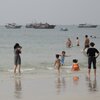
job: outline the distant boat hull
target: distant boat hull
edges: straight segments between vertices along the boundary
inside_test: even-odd
[[[39,29],[54,29],[55,27],[55,25],[50,25],[47,27],[38,26],[40,27],[36,26],[35,26],[32,28]]]
[[[84,24],[79,24],[79,26],[77,27],[82,28],[96,28],[97,26],[98,25],[94,25]]]
[[[17,25],[14,23],[15,24],[9,24],[4,26],[8,29],[12,28],[10,29],[18,29],[22,27],[21,25]]]
[[[33,23],[35,24],[31,24],[24,26],[27,28],[42,29],[54,29],[56,25],[51,25],[47,23],[44,24],[40,23]]]
[[[6,28],[10,29],[10,28],[14,29],[18,29],[22,27],[23,26],[14,26],[16,27],[5,26]]]
[[[24,27],[28,28],[33,28],[33,24],[29,24]]]

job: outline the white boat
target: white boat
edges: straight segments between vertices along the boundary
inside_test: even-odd
[[[9,23],[6,25],[4,26],[9,29],[10,28],[14,29],[18,29],[22,27],[22,25],[18,25],[15,23]]]
[[[82,28],[96,28],[97,26],[97,25],[85,24],[79,24],[79,26],[77,27]]]
[[[62,28],[59,30],[64,31],[68,31],[68,29],[66,28]]]

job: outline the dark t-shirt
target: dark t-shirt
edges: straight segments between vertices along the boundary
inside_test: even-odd
[[[95,57],[95,54],[100,52],[95,48],[89,48],[87,51],[87,55],[91,57]]]

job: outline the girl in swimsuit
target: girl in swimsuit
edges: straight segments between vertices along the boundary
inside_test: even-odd
[[[77,59],[73,59],[73,62],[72,69],[70,70],[75,71],[79,71],[80,70],[79,66],[78,61]]]
[[[78,64],[78,60],[77,59],[73,59],[73,62],[72,69],[70,70],[75,71],[79,71],[80,69]],[[75,72],[73,78],[74,81],[78,81],[79,80],[79,76],[76,74],[75,76]]]

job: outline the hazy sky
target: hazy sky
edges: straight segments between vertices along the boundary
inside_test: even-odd
[[[51,24],[76,24],[85,23],[96,24],[100,24],[100,0],[0,0],[0,25],[3,24],[15,22],[19,24],[24,24],[34,22],[47,22]]]

